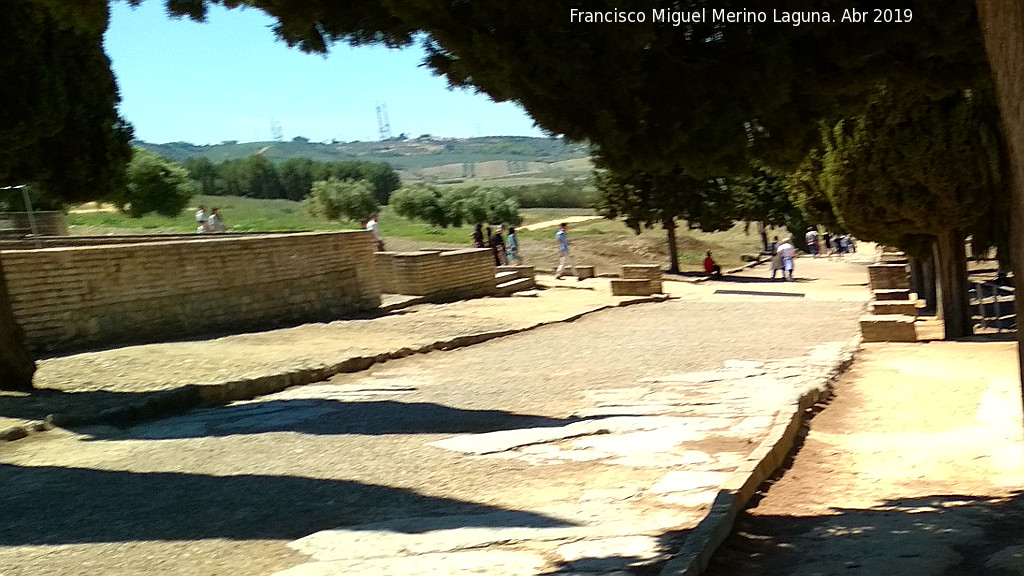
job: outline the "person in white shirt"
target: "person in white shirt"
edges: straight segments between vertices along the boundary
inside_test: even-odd
[[[784,279],[793,280],[793,276],[796,253],[796,249],[792,243],[791,238],[785,238],[780,246],[778,246],[777,253],[781,257],[782,263],[783,277]]]
[[[207,230],[211,232],[218,233],[226,232],[226,228],[223,223],[223,221],[219,213],[219,208],[214,207],[211,212],[211,213],[207,219]]]
[[[381,237],[378,224],[379,214],[375,214],[366,222],[365,229],[372,232],[373,238],[377,251],[384,251],[385,249]]]
[[[207,218],[205,208],[206,207],[201,204],[195,214],[195,218],[197,227],[196,232],[199,233],[203,233],[208,231]]]

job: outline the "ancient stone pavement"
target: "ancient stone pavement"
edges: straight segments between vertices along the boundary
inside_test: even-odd
[[[683,287],[681,299],[596,312],[571,323],[551,325],[458,350],[411,356],[311,385],[123,429],[103,426],[49,432],[0,446],[0,510],[18,522],[0,525],[0,574],[285,574],[613,574],[658,571],[704,517],[721,487],[748,473],[751,460],[780,423],[796,413],[795,399],[823,390],[831,373],[844,361],[866,298],[863,287],[834,285],[817,297],[811,282],[787,285],[802,289],[805,297],[714,295],[715,286]],[[834,264],[855,276],[858,264]]]

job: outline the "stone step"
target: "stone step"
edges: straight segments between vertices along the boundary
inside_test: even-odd
[[[516,292],[526,290],[534,289],[534,284],[532,280],[528,278],[517,278],[512,280],[498,284],[496,288],[496,294],[499,296],[510,296]]]
[[[903,315],[917,317],[919,308],[921,307],[921,301],[911,300],[884,300],[882,301],[874,301],[870,302],[872,314],[877,315]]]
[[[595,266],[585,265],[577,265],[576,268],[578,275],[578,279],[596,278]]]
[[[860,319],[863,342],[913,342],[917,341],[915,317],[904,315],[875,315],[873,316],[865,316]]]
[[[660,280],[662,273],[659,265],[621,265],[622,279],[637,279]]]
[[[873,290],[874,300],[878,301],[909,300],[911,293],[909,289],[878,289]]]
[[[639,279],[631,278],[629,279],[611,279],[612,294],[618,296],[645,296],[662,293],[661,280]]]
[[[519,278],[518,272],[514,271],[498,271],[495,275],[496,282],[499,283],[507,282]]]

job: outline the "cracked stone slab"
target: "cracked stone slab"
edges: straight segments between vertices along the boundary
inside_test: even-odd
[[[595,533],[591,527],[575,526],[567,522],[560,525],[553,521],[551,526],[515,526],[523,521],[522,515],[514,512],[498,512],[489,514],[430,517],[416,517],[321,531],[289,543],[289,547],[318,561],[357,560],[452,552],[525,541],[564,541],[586,537]]]
[[[276,573],[275,576],[396,576],[466,576],[488,574],[507,576],[533,576],[548,567],[548,562],[540,555],[528,552],[497,550],[475,550],[462,552],[429,554],[388,558],[307,563]]]
[[[653,493],[664,494],[675,492],[687,492],[720,486],[729,476],[730,472],[714,472],[681,470],[670,472],[649,491]]]
[[[586,540],[564,544],[557,548],[557,553],[568,566],[564,569],[589,572],[625,569],[639,563],[645,563],[662,555],[660,543],[657,538],[644,536],[628,536],[615,538]]]
[[[639,417],[621,416],[576,422],[563,426],[516,429],[476,434],[467,434],[428,443],[434,446],[449,450],[479,455],[498,453],[533,444],[541,444],[585,436],[603,434],[616,434],[672,427],[686,427],[687,418],[672,416],[645,416]]]

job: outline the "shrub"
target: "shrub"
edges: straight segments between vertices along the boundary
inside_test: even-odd
[[[356,221],[364,221],[378,211],[379,206],[375,199],[371,185],[364,180],[344,181],[331,178],[325,181],[317,181],[312,184],[311,193],[304,203],[309,213],[315,216],[322,216],[333,221],[343,218]]]
[[[125,188],[114,193],[111,199],[122,211],[135,218],[154,212],[164,216],[173,217],[178,215],[186,206],[198,187],[195,182],[188,177],[188,172],[178,164],[141,148],[136,148],[127,169]]]
[[[493,189],[469,188],[451,188],[443,190],[432,186],[417,185],[403,188],[395,192],[391,197],[390,205],[399,216],[424,221],[432,225],[446,228],[450,226],[457,227],[464,223],[485,222],[497,223],[501,222],[516,225],[521,222],[518,203],[501,192]]]

